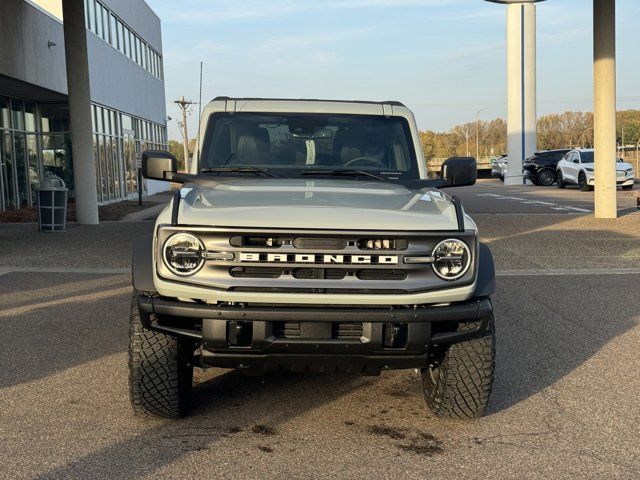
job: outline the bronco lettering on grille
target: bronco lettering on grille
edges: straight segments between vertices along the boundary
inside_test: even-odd
[[[240,262],[281,263],[305,263],[328,264],[373,264],[394,265],[398,264],[398,256],[392,255],[356,255],[314,254],[256,253],[238,252],[237,257]]]

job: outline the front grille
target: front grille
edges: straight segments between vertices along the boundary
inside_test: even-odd
[[[352,322],[348,323],[338,322],[334,322],[332,325],[332,338],[337,339],[357,339],[362,337],[363,331],[363,324],[360,322]]]
[[[264,232],[259,230],[223,229],[196,228],[188,228],[200,237],[210,255],[202,269],[190,277],[177,278],[165,267],[161,255],[157,260],[159,274],[164,278],[209,288],[239,292],[354,294],[403,294],[455,287],[472,283],[475,272],[473,267],[459,280],[447,282],[437,277],[429,264],[404,263],[407,256],[430,256],[437,244],[447,238],[461,238],[467,242],[472,253],[476,252],[476,238],[474,232],[419,232],[393,235],[379,232],[312,232],[308,230],[297,232],[284,231]],[[185,230],[179,227],[163,226],[159,232],[158,241],[161,245],[172,232]]]
[[[287,338],[291,339],[296,338],[300,338],[301,333],[300,322],[273,322],[273,334],[275,338]]]
[[[359,339],[363,334],[363,322],[331,322],[330,339],[343,340],[350,340]],[[300,322],[291,321],[273,322],[272,330],[274,338],[289,339],[296,339],[303,338],[303,330]],[[327,336],[329,335],[329,330],[327,329]],[[308,338],[316,338],[314,335]]]

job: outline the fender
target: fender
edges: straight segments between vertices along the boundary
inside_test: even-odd
[[[132,263],[132,282],[134,287],[137,291],[150,292],[155,292],[155,287],[153,281],[153,235],[146,235],[137,239],[134,245]]]
[[[477,276],[476,287],[473,296],[476,297],[484,297],[492,295],[495,293],[495,270],[492,253],[487,244],[480,242],[479,249],[478,274]]]

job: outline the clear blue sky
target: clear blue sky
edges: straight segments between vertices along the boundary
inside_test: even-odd
[[[176,122],[178,111],[172,100],[181,96],[198,101],[199,61],[204,61],[203,103],[218,95],[301,98],[400,100],[415,111],[420,129],[447,130],[455,124],[474,119],[478,110],[482,108],[481,119],[505,117],[505,7],[478,0],[146,0],[162,19],[167,103],[170,138],[179,139]],[[592,2],[588,0],[549,0],[538,5],[538,85],[539,115],[568,110],[592,110]],[[640,2],[636,0],[618,0],[618,109],[640,108]],[[195,133],[197,110],[197,105],[189,121],[190,137]]]

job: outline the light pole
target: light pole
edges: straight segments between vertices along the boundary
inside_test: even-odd
[[[588,133],[588,132],[593,130],[593,127],[589,127],[582,133],[581,138],[581,143],[583,147],[586,147],[586,144],[584,140],[584,135]]]
[[[480,159],[479,158],[479,117],[480,113],[485,109],[481,109],[477,112],[476,119],[476,160]]]
[[[522,161],[534,154],[537,147],[536,59],[536,3],[544,0],[486,0],[495,3],[505,4],[507,12],[507,138],[509,168],[514,174],[505,179],[504,185],[511,185],[522,184]]]
[[[466,124],[464,132],[464,136],[459,132],[455,129],[454,128],[454,133],[455,133],[466,139],[466,156],[468,157],[470,156],[469,143],[469,128]]]

